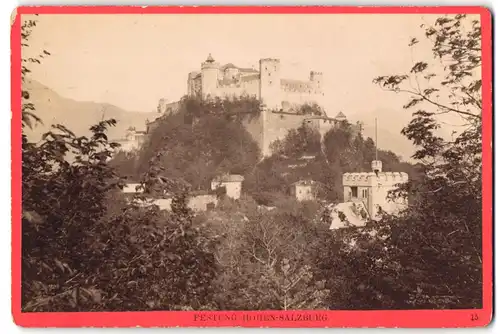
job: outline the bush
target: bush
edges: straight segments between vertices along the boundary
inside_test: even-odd
[[[108,142],[105,134],[107,126],[114,125],[114,120],[101,122],[92,128],[93,134],[92,138],[76,137],[68,130],[61,126],[55,126],[53,131],[46,134],[39,146],[31,143],[23,136],[23,149],[22,302],[23,311],[102,311],[162,309],[167,310],[188,307],[195,309],[206,307],[211,299],[210,283],[215,274],[212,241],[204,237],[204,233],[192,225],[193,218],[185,203],[185,196],[176,196],[173,205],[173,212],[169,214],[160,211],[156,208],[143,208],[129,204],[120,192],[123,183],[114,170],[107,162],[113,152],[115,144]],[[69,163],[64,157],[71,152],[76,159]]]

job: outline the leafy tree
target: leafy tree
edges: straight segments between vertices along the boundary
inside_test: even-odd
[[[60,293],[62,282],[70,278],[73,273],[85,271],[88,267],[98,266],[98,262],[82,262],[81,258],[89,258],[91,250],[82,246],[86,237],[95,233],[95,222],[101,219],[106,210],[106,195],[109,190],[121,187],[120,180],[106,162],[112,154],[114,146],[108,143],[105,133],[107,126],[114,125],[114,120],[100,122],[91,128],[93,135],[90,139],[85,137],[77,137],[61,125],[54,126],[54,130],[44,135],[42,143],[38,145],[31,143],[23,136],[22,156],[23,160],[23,202],[22,246],[23,254],[23,283],[24,297],[31,299],[33,286],[44,282],[31,281],[37,276],[52,280],[52,284],[56,290],[52,293]],[[65,158],[70,151],[76,158],[71,164]]]
[[[92,137],[78,137],[62,125],[56,125],[37,143],[30,142],[24,133],[24,129],[33,125],[33,120],[40,121],[29,99],[29,93],[23,93],[22,180],[22,311],[98,311],[164,309],[209,309],[212,298],[211,282],[215,275],[213,248],[214,240],[205,238],[199,228],[193,226],[194,218],[186,203],[186,185],[161,176],[162,168],[155,159],[150,159],[147,172],[140,178],[145,194],[171,192],[174,196],[171,213],[160,212],[156,206],[146,207],[128,201],[121,193],[123,180],[109,162],[119,144],[109,142],[106,134],[108,127],[115,125],[115,120],[104,120],[91,127]],[[23,24],[22,37],[24,42],[37,22],[29,21]],[[23,75],[30,72],[23,65]]]
[[[256,101],[249,98],[226,100],[219,99],[209,102],[199,100],[195,98],[186,98],[182,100],[179,112],[162,119],[152,132],[149,139],[141,150],[137,163],[137,174],[139,175],[145,172],[148,167],[149,160],[155,157],[159,151],[163,152],[161,164],[164,168],[163,174],[167,177],[182,178],[196,189],[205,189],[215,176],[226,173],[237,174],[243,174],[253,168],[260,158],[260,151],[257,145],[238,119],[231,119],[241,113],[247,112],[252,113],[251,105]]]
[[[263,204],[268,205],[274,201],[273,197],[281,197],[273,193],[287,194],[291,184],[299,180],[310,179],[317,181],[320,186],[318,194],[319,198],[334,202],[343,200],[342,175],[347,172],[371,172],[371,163],[375,158],[375,146],[371,137],[364,140],[358,126],[345,121],[326,133],[323,140],[318,132],[305,125],[289,131],[286,137],[273,143],[274,154],[261,162],[245,176],[244,188]],[[384,170],[407,172],[412,180],[418,179],[418,174],[413,165],[401,161],[393,152],[378,149],[378,158],[384,163]]]
[[[423,61],[416,62],[408,74],[384,76],[373,80],[383,88],[395,92],[408,94],[410,99],[403,109],[417,109],[413,114],[413,120],[401,131],[419,147],[412,158],[419,160],[422,172],[420,182],[410,182],[395,192],[393,196],[408,196],[413,199],[407,211],[400,217],[385,216],[379,223],[372,224],[360,231],[356,230],[344,231],[344,243],[337,243],[323,263],[339,274],[327,285],[332,288],[341,282],[347,282],[348,293],[333,289],[330,298],[331,308],[479,308],[482,303],[482,281],[481,230],[482,223],[481,166],[481,81],[477,73],[481,66],[481,46],[479,22],[464,15],[438,18],[433,26],[423,26],[425,35],[432,42],[432,52],[442,66],[442,74],[434,72],[435,66]],[[444,114],[457,117],[463,121],[464,129],[453,139],[447,139],[439,134],[441,118]],[[411,48],[419,42],[414,38],[410,42]],[[348,278],[356,277],[355,284]]]
[[[297,129],[293,129],[289,130],[286,136],[283,140],[278,140],[273,143],[271,147],[273,154],[289,157],[298,158],[304,155],[315,155],[320,153],[321,146],[321,137],[319,132],[304,124]]]
[[[138,156],[136,152],[127,152],[120,150],[114,154],[109,162],[110,166],[114,168],[120,176],[122,176],[128,180],[133,182],[138,181],[139,177],[137,173]]]
[[[226,269],[216,282],[223,287],[216,298],[220,309],[256,309],[260,310],[273,309],[279,310],[294,309],[316,309],[324,306],[323,302],[327,292],[321,281],[316,279],[314,269],[310,264],[311,251],[307,247],[313,245],[309,241],[318,238],[313,224],[300,215],[283,212],[270,212],[263,211],[245,215],[247,219],[230,238],[223,241],[222,245],[229,241],[233,248],[224,248],[221,254],[228,254],[233,259],[237,257],[237,261],[232,261],[224,265]]]
[[[438,77],[426,62],[417,62],[409,73],[417,80],[432,78],[425,84],[412,91],[402,87],[409,77],[397,85],[392,84],[394,78],[388,77],[377,81],[387,86],[407,92],[411,97],[405,108],[421,108],[416,111],[412,120],[402,132],[419,147],[414,156],[422,162],[425,173],[422,183],[410,185],[406,188],[407,196],[415,196],[418,200],[410,209],[407,219],[412,221],[416,229],[424,223],[426,228],[423,236],[413,235],[414,241],[430,248],[430,253],[425,258],[435,257],[436,263],[429,268],[437,290],[442,289],[437,294],[447,293],[457,298],[446,303],[455,307],[462,305],[472,307],[481,307],[482,232],[482,146],[481,127],[482,103],[480,70],[481,66],[481,31],[479,21],[464,15],[438,18],[434,25],[425,27],[425,35],[433,43],[432,51],[444,66],[444,76],[437,82],[433,79]],[[454,139],[448,140],[440,136],[436,131],[440,126],[440,117],[443,113],[463,120],[464,129]],[[438,98],[443,95],[447,97],[446,104]],[[418,39],[412,39],[411,45],[418,43]],[[422,294],[426,295],[426,289],[422,289]]]
[[[41,120],[35,113],[35,106],[29,101],[30,95],[28,91],[23,88],[21,92],[22,102],[22,106],[21,110],[22,114],[22,127],[32,128],[37,123],[41,122]],[[40,64],[42,59],[51,54],[48,51],[44,50],[37,56],[33,57],[23,57],[21,60],[21,75],[22,83],[24,84],[26,77],[31,71],[29,68],[29,64]],[[26,50],[29,46],[29,43],[32,32],[37,23],[37,20],[27,20],[22,22],[21,29],[21,44],[22,50]]]

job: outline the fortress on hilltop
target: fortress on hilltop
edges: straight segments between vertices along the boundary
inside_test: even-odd
[[[201,70],[188,73],[187,90],[189,96],[198,95],[205,99],[231,97],[252,96],[262,101],[262,109],[258,118],[243,121],[244,125],[259,145],[264,156],[272,154],[270,146],[274,141],[284,138],[289,130],[298,128],[303,124],[316,128],[323,135],[334,126],[347,119],[341,111],[335,118],[328,117],[323,107],[323,102],[325,94],[323,90],[323,73],[311,70],[308,80],[300,80],[283,78],[279,59],[266,58],[259,61],[259,69],[239,67],[231,63],[222,66],[210,55],[201,65]],[[314,110],[314,113],[303,112],[305,110]]]
[[[308,80],[300,80],[286,79],[281,76],[280,59],[259,59],[259,70],[251,68],[241,68],[230,63],[222,66],[210,55],[201,65],[201,71],[192,72],[188,74],[187,89],[188,95],[200,94],[205,98],[209,97],[240,96],[246,95],[255,97],[262,100],[269,109],[288,111],[293,108],[293,104],[316,103],[321,105],[324,96],[323,87],[323,73],[311,71]]]
[[[240,97],[245,96],[258,98],[261,102],[261,109],[258,117],[243,118],[243,124],[259,146],[264,157],[272,154],[271,147],[272,143],[285,137],[289,130],[298,128],[304,124],[318,130],[322,136],[332,128],[347,120],[346,116],[340,111],[334,118],[328,117],[323,107],[325,94],[323,90],[323,72],[310,71],[309,78],[302,80],[283,78],[279,59],[268,58],[259,60],[259,69],[243,68],[230,63],[221,66],[209,53],[206,60],[201,63],[200,70],[188,73],[187,80],[187,96],[200,96],[204,99]],[[177,112],[179,108],[179,102],[171,102],[161,99],[158,104],[157,112],[162,115],[154,121],[147,123],[147,133],[151,132],[157,125],[159,120],[168,115]],[[128,145],[134,147],[138,145]]]

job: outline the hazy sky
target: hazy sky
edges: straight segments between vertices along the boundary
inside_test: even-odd
[[[371,81],[378,75],[407,73],[415,61],[432,57],[429,44],[422,43],[412,52],[408,46],[411,36],[423,37],[422,23],[433,24],[437,16],[417,14],[390,15],[357,14],[287,15],[40,15],[31,41],[30,52],[46,49],[53,55],[33,69],[33,78],[50,87],[60,94],[78,100],[88,100],[111,103],[130,111],[154,111],[160,98],[174,101],[186,93],[188,72],[197,70],[210,52],[221,65],[230,61],[239,66],[257,66],[260,58],[281,58],[283,76],[298,79],[307,79],[310,70],[323,71],[325,84],[326,110],[330,116],[342,111],[348,116],[352,114],[399,111],[407,97],[383,91]]]

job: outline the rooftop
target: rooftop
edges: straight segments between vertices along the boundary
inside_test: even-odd
[[[212,181],[213,182],[242,182],[244,181],[244,177],[240,175],[232,174],[230,175],[223,175],[215,177]]]
[[[298,186],[296,185],[303,186],[311,186],[317,184],[317,182],[313,180],[300,180],[295,182],[291,185]]]
[[[389,171],[385,172],[380,172],[377,174],[374,172],[359,172],[345,173],[342,175],[347,176],[377,176],[375,175],[382,176],[394,176],[392,175],[399,176],[407,176],[408,174],[404,172],[392,172]]]
[[[206,60],[206,62],[211,63],[213,63],[215,61],[212,56],[210,52]]]
[[[245,68],[239,67],[235,65],[233,63],[229,63],[224,65],[219,69],[224,70],[231,68],[237,69],[241,72],[249,72],[258,73],[258,71],[252,68]]]
[[[347,117],[341,112],[339,112],[335,117],[335,119],[346,119]]]
[[[366,225],[369,216],[365,206],[362,202],[357,200],[336,204],[332,209],[331,214],[331,223],[330,230],[333,230],[348,227],[350,226],[359,227]],[[339,213],[343,213],[345,219],[341,219]]]

